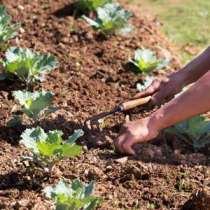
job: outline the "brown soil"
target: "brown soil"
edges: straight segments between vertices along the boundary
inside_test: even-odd
[[[51,201],[46,200],[42,193],[43,187],[57,182],[59,178],[64,177],[70,180],[77,177],[86,182],[94,179],[96,183],[96,195],[103,197],[104,201],[98,209],[108,210],[127,209],[180,209],[189,199],[192,193],[209,186],[208,178],[210,173],[209,168],[209,151],[207,150],[202,153],[193,153],[189,147],[173,137],[164,139],[161,137],[152,144],[143,145],[138,148],[139,154],[138,158],[123,159],[113,151],[112,141],[117,135],[119,131],[119,123],[123,122],[124,116],[118,116],[106,122],[107,127],[102,133],[98,134],[103,141],[100,147],[95,147],[93,135],[87,135],[80,141],[84,146],[84,154],[72,160],[65,159],[58,164],[51,178],[42,172],[28,172],[20,162],[20,157],[27,152],[18,144],[19,136],[26,126],[31,126],[26,120],[25,125],[11,129],[6,127],[6,123],[11,117],[11,110],[14,104],[14,100],[11,96],[11,91],[23,88],[21,83],[1,82],[0,87],[0,201],[0,209],[49,209],[52,205]],[[56,93],[54,103],[60,110],[51,115],[50,119],[42,120],[41,124],[46,130],[59,129],[63,130],[66,137],[76,128],[83,128],[84,120],[94,114],[109,110],[118,103],[130,97],[136,92],[135,84],[143,78],[130,71],[126,63],[133,54],[135,49],[139,47],[148,47],[156,51],[159,56],[169,55],[172,57],[171,70],[177,69],[180,65],[169,43],[159,31],[159,23],[152,18],[139,16],[142,9],[123,4],[136,15],[131,20],[136,30],[127,37],[115,36],[105,39],[95,32],[81,19],[72,17],[72,2],[65,0],[36,0],[32,1],[22,0],[2,0],[15,20],[22,23],[22,29],[19,35],[11,44],[23,47],[29,47],[39,51],[52,53],[58,57],[60,62],[60,67],[49,75],[44,83],[35,89],[42,88]],[[149,114],[148,110],[141,113],[128,113],[134,118]]]

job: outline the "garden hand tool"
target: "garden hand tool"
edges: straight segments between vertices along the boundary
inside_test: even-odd
[[[85,126],[89,129],[93,129],[95,126],[99,127],[100,120],[106,117],[117,113],[121,113],[146,104],[151,100],[151,96],[147,96],[149,97],[135,99],[124,102],[115,107],[114,109],[108,112],[104,112],[100,114],[87,119],[85,122]]]

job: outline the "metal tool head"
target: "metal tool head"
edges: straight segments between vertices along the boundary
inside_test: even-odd
[[[90,130],[92,130],[99,129],[100,131],[100,123],[102,123],[102,120],[106,117],[121,111],[120,107],[117,107],[111,111],[107,112],[104,112],[97,115],[91,117],[86,120],[84,124],[86,125],[84,126]]]

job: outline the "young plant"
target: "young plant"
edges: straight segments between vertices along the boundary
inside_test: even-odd
[[[47,187],[44,189],[44,193],[45,193],[47,197],[54,200],[56,205],[56,210],[91,210],[96,209],[97,205],[101,202],[101,199],[97,197],[91,195],[93,191],[94,185],[94,183],[92,182],[85,186],[78,179],[74,179],[76,180],[73,180],[71,186],[66,183],[65,181],[61,181],[54,187]]]
[[[196,151],[203,148],[208,144],[210,144],[210,120],[203,116],[197,116],[183,122],[179,123],[174,126],[170,128],[166,129],[166,133],[170,133],[175,135],[182,140],[189,144],[193,146],[194,150]]]
[[[111,1],[113,0],[79,0],[76,2],[78,10],[85,12],[97,11],[96,10],[97,8],[102,7],[106,4],[109,3],[113,2]]]
[[[96,20],[93,20],[85,16],[83,16],[86,21],[97,30],[98,30],[104,34],[106,35],[117,34],[126,34],[132,31],[133,27],[132,26],[128,24],[128,20],[131,16],[131,13],[130,13],[122,8],[118,3],[111,3],[104,5],[104,7],[99,7],[96,12],[97,12],[97,16]]]
[[[75,144],[76,140],[82,136],[83,136],[84,132],[81,130],[75,130],[73,135],[69,137],[66,141],[63,141],[62,137],[63,133],[62,132],[57,130],[51,131],[47,133],[40,127],[30,129],[26,129],[21,136],[21,138],[20,143],[24,145],[25,147],[31,151],[32,155],[31,157],[27,157],[24,159],[28,159],[31,160],[36,164],[47,171],[47,172],[51,172],[53,166],[56,162],[65,157],[71,158],[76,156],[80,154],[81,152],[81,146]]]
[[[12,24],[12,20],[11,16],[9,16],[7,12],[5,7],[2,5],[0,5],[0,44],[2,44],[2,42],[5,42],[13,38],[17,35],[17,32],[19,28],[19,25],[17,24]]]
[[[138,72],[142,73],[147,74],[152,71],[154,70],[158,70],[165,67],[169,64],[169,60],[167,59],[157,59],[155,53],[148,49],[139,49],[135,51],[135,55],[134,60],[130,60],[131,64],[132,62],[138,70]]]
[[[27,86],[31,85],[38,81],[42,81],[44,80],[44,76],[47,72],[48,73],[54,69],[58,66],[58,62],[56,58],[53,56],[49,54],[42,54],[35,52],[33,52],[29,49],[25,48],[22,48],[12,47],[7,50],[6,55],[5,61],[3,61],[4,73],[10,75],[14,74],[15,75],[21,80],[27,84]]]
[[[143,81],[143,83],[137,83],[136,87],[138,91],[141,91],[139,92],[143,91],[151,85],[154,80],[154,78],[149,76],[147,76]]]
[[[13,95],[16,101],[20,104],[21,108],[20,112],[26,114],[34,123],[38,122],[41,117],[41,115],[46,115],[56,111],[56,109],[52,107],[49,107],[52,102],[53,98],[53,94],[50,92],[40,91],[42,92],[34,91],[36,92],[20,91],[15,91],[14,90]],[[21,117],[19,115],[15,115],[13,119],[8,123],[8,125],[12,125],[9,127],[11,127],[21,121]]]

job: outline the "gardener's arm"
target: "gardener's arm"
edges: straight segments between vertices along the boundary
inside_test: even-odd
[[[150,87],[149,87],[144,91],[138,94],[137,95],[138,98],[150,95],[152,95],[152,103],[155,104],[160,104],[172,97],[177,93],[181,91],[183,87],[194,82],[200,78],[202,76],[209,70],[210,70],[210,47],[207,48],[207,49],[191,62],[179,71],[173,73],[168,76],[162,78],[156,79]]]
[[[177,123],[192,117],[193,116],[204,113],[210,110],[210,71],[202,77],[192,86],[185,92],[179,96],[175,98],[168,103],[164,105],[158,110],[149,117],[125,124],[122,133],[116,141],[115,143],[116,147],[121,153],[134,154],[133,146],[137,143],[140,143],[148,141],[156,137],[162,129],[169,127]]]

